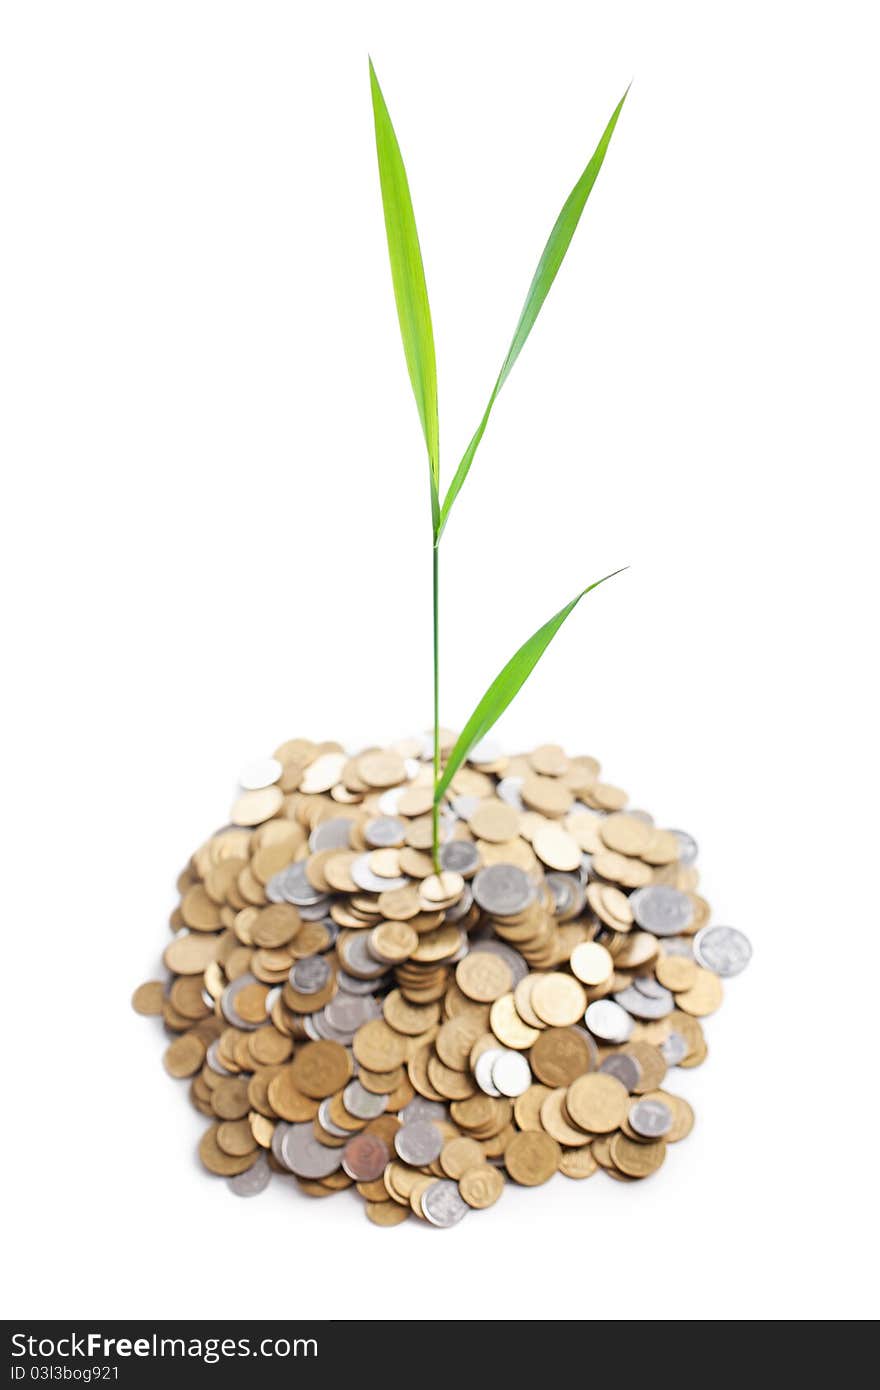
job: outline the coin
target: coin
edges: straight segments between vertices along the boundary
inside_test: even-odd
[[[573,973],[581,982],[590,986],[600,985],[611,979],[614,969],[614,961],[606,947],[595,941],[588,941],[577,944],[571,954],[570,963]]]
[[[285,1132],[281,1142],[281,1157],[286,1167],[299,1177],[310,1179],[324,1178],[337,1171],[342,1164],[343,1150],[339,1148],[332,1148],[320,1143],[316,1137],[311,1123],[291,1125]]]
[[[567,1148],[563,1147],[560,1162],[560,1171],[567,1177],[574,1179],[586,1179],[598,1171],[598,1164],[590,1146],[584,1146],[579,1148]]]
[[[676,1006],[688,1014],[698,1017],[703,1017],[715,1011],[722,1003],[723,991],[720,978],[713,971],[697,966],[696,977],[688,989],[675,995]]]
[[[474,899],[483,910],[494,916],[511,916],[524,910],[534,899],[534,889],[524,871],[516,866],[507,864],[495,864],[479,871],[473,882]]]
[[[269,787],[280,779],[283,771],[283,764],[276,758],[266,758],[251,763],[243,770],[239,777],[239,784],[243,789],[252,791],[259,790]]]
[[[631,1036],[634,1026],[632,1017],[618,1002],[606,999],[600,999],[592,1002],[586,1009],[585,1020],[587,1027],[594,1036],[602,1041],[612,1043],[623,1043]]]
[[[537,1040],[540,1030],[524,1023],[516,1010],[513,993],[503,995],[492,1004],[490,1012],[490,1023],[493,1033],[505,1047],[521,1050],[529,1047]]]
[[[389,1150],[387,1144],[377,1135],[364,1132],[352,1136],[345,1145],[342,1158],[342,1167],[349,1176],[358,1181],[373,1181],[382,1174],[389,1159]]]
[[[693,918],[694,908],[687,894],[671,886],[659,884],[652,884],[634,891],[629,900],[630,906],[637,924],[655,936],[662,937],[676,935],[687,929]]]
[[[642,1143],[631,1140],[621,1133],[613,1135],[610,1145],[610,1153],[612,1161],[619,1170],[628,1176],[638,1178],[649,1176],[661,1166],[666,1156],[666,1145],[662,1140],[652,1143]]]
[[[430,1163],[439,1157],[443,1147],[443,1135],[437,1126],[430,1120],[416,1120],[403,1125],[394,1138],[394,1147],[399,1157],[405,1162],[415,1166],[419,1166]]]
[[[259,1194],[268,1186],[271,1176],[271,1171],[265,1153],[260,1153],[252,1165],[241,1173],[227,1178],[227,1186],[234,1195],[242,1197],[251,1197]]]
[[[462,1199],[456,1183],[449,1180],[439,1180],[430,1184],[422,1194],[421,1203],[423,1214],[432,1225],[445,1228],[457,1224],[468,1212],[468,1204]]]
[[[161,1015],[164,1001],[164,985],[159,981],[150,981],[138,986],[132,997],[132,1007],[139,1013],[143,1015]]]
[[[456,980],[463,993],[473,1001],[490,1003],[511,990],[513,982],[510,967],[504,959],[496,955],[473,949],[460,961],[456,969]]]
[[[566,1094],[566,1107],[576,1125],[588,1132],[602,1134],[608,1133],[619,1127],[629,1109],[629,1096],[626,1088],[616,1077],[600,1072],[580,1076],[570,1085]]]
[[[367,1217],[374,1225],[382,1227],[390,1227],[398,1225],[407,1220],[410,1214],[408,1207],[403,1207],[392,1201],[380,1202],[368,1201],[365,1208]]]
[[[535,1041],[529,1055],[532,1068],[539,1081],[552,1088],[568,1085],[579,1076],[585,1074],[591,1067],[591,1058],[589,1046],[584,1036],[573,1028],[547,1028]]]
[[[459,1179],[459,1193],[468,1206],[480,1210],[488,1208],[498,1200],[504,1189],[504,1178],[501,1169],[482,1163],[467,1170]]]
[[[528,1061],[521,1053],[506,1049],[493,1061],[491,1075],[495,1087],[502,1096],[514,1097],[523,1093],[531,1085],[532,1078]]]
[[[505,1150],[504,1161],[508,1173],[515,1182],[525,1186],[535,1186],[543,1184],[558,1170],[561,1158],[561,1147],[553,1137],[543,1132],[528,1131],[515,1134]]]
[[[702,928],[694,937],[693,948],[697,963],[724,978],[737,975],[748,965],[752,954],[751,943],[743,933],[732,927],[714,926]]]
[[[672,1127],[673,1119],[671,1110],[662,1101],[643,1098],[631,1106],[627,1118],[631,1127],[637,1134],[649,1139],[658,1139],[668,1134]]]
[[[556,1027],[563,1027],[573,1024],[583,1016],[586,1006],[586,995],[580,983],[571,976],[560,972],[551,972],[537,980],[530,994],[530,1003],[533,1010],[544,1023]]]
[[[304,1095],[318,1099],[326,1097],[341,1089],[351,1076],[352,1068],[351,1061],[343,1046],[334,1041],[317,1041],[306,1044],[297,1050],[291,1068],[291,1080]],[[318,1176],[305,1173],[301,1176]]]

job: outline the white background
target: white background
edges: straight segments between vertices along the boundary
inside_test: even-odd
[[[794,1318],[869,1316],[876,1255],[870,1177],[877,1155],[875,628],[877,253],[875,14],[869,4],[326,3],[28,3],[2,8],[4,509],[4,987],[8,1315],[260,1315]],[[427,471],[398,339],[381,218],[366,73],[372,51],[408,165],[435,316],[446,480],[484,405],[548,229],[627,82],[636,79],[600,179],[546,308],[500,400],[443,546],[443,717],[456,726],[516,645],[581,585],[623,563],[633,568],[585,601],[497,732],[510,749],[549,739],[597,756],[640,805],[697,835],[714,916],[751,934],[756,956],[708,1027],[710,1061],[679,1082],[698,1110],[697,1130],[650,1183],[626,1187],[603,1178],[514,1192],[452,1232],[373,1229],[349,1195],[313,1204],[279,1183],[257,1202],[236,1201],[192,1157],[202,1122],[161,1068],[161,1028],[129,1012],[132,986],[156,972],[178,867],[225,817],[239,767],[291,735],[376,741],[426,726],[431,712]]]

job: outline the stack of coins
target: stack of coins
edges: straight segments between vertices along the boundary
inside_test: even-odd
[[[687,1137],[695,1119],[688,1103],[664,1087],[670,1069],[697,1067],[708,1054],[701,1021],[722,1003],[722,979],[739,974],[752,954],[747,937],[732,927],[710,925],[710,906],[698,892],[697,846],[690,834],[657,826],[646,811],[627,809],[627,793],[601,780],[597,760],[547,745],[513,758],[484,743],[459,770],[440,811],[440,873],[432,863],[432,770],[426,742],[415,738],[349,756],[339,744],[295,739],[244,771],[229,822],[198,849],[177,882],[180,894],[164,959],[170,978],[140,985],[132,1002],[139,1013],[160,1015],[171,1037],[164,1063],[172,1076],[190,1079],[191,1101],[210,1121],[199,1146],[202,1163],[241,1196],[256,1195],[278,1174],[315,1198],[353,1187],[375,1225],[394,1226],[411,1215],[443,1228],[497,1201],[507,1180],[536,1187],[557,1172],[581,1180],[602,1169],[619,1182],[647,1177],[664,1163],[668,1145]]]

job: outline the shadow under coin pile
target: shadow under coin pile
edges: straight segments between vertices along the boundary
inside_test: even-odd
[[[211,1121],[198,1146],[202,1164],[240,1196],[257,1195],[276,1174],[314,1198],[353,1188],[377,1226],[395,1226],[412,1215],[442,1228],[498,1201],[507,1180],[536,1187],[558,1173],[581,1180],[601,1169],[620,1183],[648,1177],[693,1128],[691,1105],[665,1087],[669,1070],[702,1064],[708,1053],[700,1019],[720,1007],[723,978],[739,974],[752,954],[747,938],[734,928],[710,925],[710,906],[697,892],[696,843],[683,831],[659,828],[645,811],[627,809],[627,794],[602,780],[597,761],[548,745],[509,759],[484,742],[457,775],[441,810],[441,874],[431,862],[432,770],[421,738],[348,756],[339,744],[295,739],[244,772],[229,823],[199,848],[177,882],[181,897],[163,959],[170,978],[140,985],[132,1002],[139,1013],[160,1015],[172,1036],[164,1062],[172,1077],[189,1078],[192,1104]]]

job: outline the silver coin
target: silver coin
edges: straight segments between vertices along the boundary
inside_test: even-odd
[[[662,884],[651,884],[636,890],[628,899],[636,921],[641,928],[659,937],[678,935],[687,929],[693,920],[694,910],[691,900],[687,894],[671,886]]]
[[[669,992],[659,983],[653,975],[644,975],[632,979],[633,986],[642,994],[649,998],[661,998],[665,999]]]
[[[431,1121],[417,1120],[404,1126],[395,1133],[394,1144],[397,1154],[404,1162],[417,1167],[433,1162],[439,1155],[443,1147],[444,1139],[442,1133]]]
[[[474,901],[485,911],[494,916],[510,916],[525,910],[535,899],[535,888],[525,872],[515,865],[500,863],[481,869],[473,880]]]
[[[245,973],[234,980],[225,988],[220,998],[221,1011],[228,1022],[233,1026],[245,1031],[253,1031],[260,1025],[243,1020],[235,1008],[235,999],[242,989],[257,982],[253,975]]]
[[[369,866],[369,854],[362,854],[350,864],[349,870],[351,877],[357,886],[365,892],[380,893],[405,887],[410,881],[408,877],[402,876],[384,878],[372,872]]]
[[[473,893],[469,883],[465,883],[464,888],[457,901],[445,910],[445,924],[453,924],[459,921],[467,915],[473,903]]]
[[[679,852],[678,857],[681,864],[685,866],[690,866],[695,862],[698,856],[698,845],[695,839],[687,832],[674,828],[671,832],[675,837],[678,843]]]
[[[289,1123],[282,1121],[276,1121],[271,1141],[271,1150],[277,1162],[285,1167],[287,1166],[284,1161],[282,1147],[283,1141],[287,1132],[291,1127]]]
[[[354,1079],[345,1087],[342,1097],[343,1104],[347,1112],[354,1117],[367,1120],[378,1117],[387,1109],[388,1096],[384,1094],[374,1094],[366,1090],[358,1080]]]
[[[592,1002],[587,1008],[585,1015],[586,1026],[595,1037],[602,1041],[619,1044],[628,1040],[634,1029],[633,1018],[618,1004],[612,1000],[603,998]]]
[[[210,1069],[219,1075],[224,1076],[229,1076],[234,1074],[224,1067],[219,1059],[218,1050],[218,1040],[215,1039],[208,1047],[206,1055],[206,1063]]]
[[[271,987],[266,997],[265,1007],[267,1018],[271,1016],[272,1011],[282,996],[282,987],[279,985]]]
[[[242,1197],[249,1197],[257,1195],[265,1190],[270,1180],[271,1174],[266,1154],[261,1152],[251,1167],[243,1172],[227,1179],[227,1186],[236,1195]]]
[[[436,1227],[448,1228],[458,1223],[469,1212],[469,1207],[460,1195],[457,1183],[449,1180],[438,1180],[425,1190],[421,1198],[421,1208],[428,1221]]]
[[[601,1072],[616,1077],[631,1093],[639,1085],[642,1075],[642,1069],[636,1058],[624,1053],[612,1053],[603,1060],[598,1069]]]
[[[386,962],[377,962],[370,952],[367,942],[367,933],[355,936],[349,936],[344,943],[337,943],[337,953],[345,968],[363,980],[375,982],[378,977],[386,975],[388,967]]]
[[[329,1034],[325,1036],[321,1029],[321,1016],[323,1011],[317,1011],[317,1013],[306,1015],[302,1018],[302,1026],[307,1036],[311,1040],[316,1041],[324,1039],[328,1040],[345,1041],[344,1037],[334,1037]]]
[[[282,775],[283,769],[281,762],[274,758],[266,758],[254,762],[244,769],[239,778],[239,783],[244,790],[260,790],[274,785]]]
[[[322,1128],[334,1137],[347,1139],[351,1137],[351,1131],[343,1128],[335,1124],[330,1117],[329,1112],[329,1107],[331,1102],[331,1098],[327,1098],[319,1104],[317,1119]]]
[[[501,1093],[493,1079],[493,1065],[503,1056],[504,1048],[489,1048],[479,1056],[474,1066],[474,1077],[479,1087],[484,1093],[493,1097],[499,1097]]]
[[[528,1061],[524,1055],[518,1051],[505,1049],[492,1066],[492,1081],[502,1096],[513,1098],[520,1095],[528,1089],[532,1082],[532,1077]]]
[[[657,1020],[666,1017],[673,1012],[675,1005],[674,996],[668,991],[664,991],[664,996],[650,997],[642,993],[631,985],[622,991],[616,992],[613,997],[614,1001],[635,1018],[642,1020]]]
[[[439,857],[442,870],[452,871],[467,876],[474,872],[480,865],[480,855],[475,844],[469,841],[457,840],[450,840],[441,847]]]
[[[461,795],[452,798],[451,803],[453,811],[457,819],[469,820],[481,803],[481,798],[469,795]]]
[[[327,984],[331,975],[331,968],[329,962],[322,956],[315,955],[302,958],[295,962],[289,973],[289,982],[298,993],[309,995],[320,992]]]
[[[404,1126],[408,1125],[417,1121],[431,1121],[436,1120],[446,1122],[448,1118],[447,1106],[443,1103],[429,1100],[420,1096],[415,1096],[399,1113],[399,1118]]]
[[[483,738],[472,747],[468,755],[468,761],[476,765],[483,765],[497,763],[503,757],[503,750],[500,744],[493,739]]]
[[[312,904],[307,905],[301,904],[298,909],[300,916],[303,921],[324,921],[331,900],[328,895],[323,895],[320,900]]]
[[[281,1143],[282,1160],[288,1169],[300,1177],[310,1179],[324,1178],[338,1170],[342,1161],[342,1149],[322,1145],[315,1136],[312,1124],[308,1123],[290,1125]]]
[[[348,994],[340,990],[333,999],[323,1009],[324,1017],[331,1027],[346,1033],[353,1033],[364,1024],[380,1015],[381,1008],[372,996],[360,996]]]
[[[674,936],[663,938],[663,954],[689,958],[693,958],[693,943],[692,938],[684,936]]]
[[[269,902],[277,904],[285,901],[282,889],[282,884],[286,870],[282,870],[274,875],[268,881],[264,889],[266,897]]]
[[[676,1066],[687,1056],[690,1049],[684,1037],[676,1031],[672,1031],[660,1045],[660,1050],[668,1066]]]
[[[375,978],[365,980],[352,975],[343,969],[337,969],[337,983],[340,990],[352,995],[372,995],[383,989],[389,981],[389,977],[385,975]]]
[[[518,776],[511,776],[500,779],[496,787],[496,796],[519,812],[524,812],[526,808],[522,800],[521,791],[525,778]]]
[[[406,785],[399,785],[382,793],[377,802],[378,808],[382,816],[397,817],[399,800],[407,789]]]
[[[395,816],[380,816],[371,820],[364,826],[363,833],[367,844],[374,848],[397,847],[403,845],[406,832],[406,826],[404,822]]]
[[[334,817],[320,823],[313,829],[309,838],[309,847],[312,853],[330,849],[346,850],[350,848],[351,842],[351,832],[353,824],[351,819],[340,817]]]
[[[645,1138],[652,1139],[660,1138],[672,1129],[673,1119],[671,1110],[661,1101],[645,1099],[640,1099],[630,1108],[628,1116],[629,1124],[635,1132]]]
[[[694,938],[694,955],[700,965],[725,978],[737,975],[748,965],[752,955],[752,948],[749,939],[738,929],[722,926],[712,926],[701,929]]]
[[[313,887],[306,877],[304,861],[299,861],[274,877],[280,880],[280,886],[282,894],[284,900],[298,907],[313,905],[327,899],[327,895],[320,892]]]

